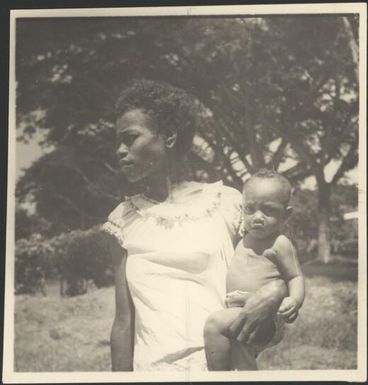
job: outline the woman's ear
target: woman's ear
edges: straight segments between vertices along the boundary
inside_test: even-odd
[[[177,138],[177,131],[175,130],[171,130],[167,132],[165,136],[165,143],[167,148],[173,148],[174,144],[175,145]]]

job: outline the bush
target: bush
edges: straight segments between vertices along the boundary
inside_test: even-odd
[[[21,239],[16,242],[15,249],[15,289],[16,293],[24,292],[31,293],[35,292],[40,285],[42,285],[45,275],[54,276],[57,274],[52,258],[54,252],[51,243],[38,234],[34,234],[28,239]]]
[[[296,189],[292,199],[293,211],[287,226],[287,231],[295,245],[302,263],[315,258],[318,251],[318,202],[317,191]],[[339,254],[348,257],[357,257],[358,253],[358,230],[355,222],[344,220],[343,214],[347,212],[356,210],[357,202],[357,192],[355,186],[338,186],[333,191],[331,197],[330,237],[332,254]]]
[[[56,258],[56,262],[58,269],[64,277],[84,279],[92,279],[97,287],[110,286],[113,282],[110,256],[106,246],[106,238],[105,233],[100,229],[100,225],[85,231],[77,230],[59,236],[53,239],[53,243],[57,252]]]
[[[346,258],[355,259],[359,258],[358,257],[358,238],[350,238],[335,242],[334,249],[334,253],[342,256]]]
[[[28,239],[21,239],[16,242],[15,265],[15,285],[16,293],[24,292],[29,293],[35,292],[39,283],[35,278],[37,271],[43,276],[52,277],[59,276],[66,281],[68,287],[66,294],[71,295],[81,294],[80,280],[92,280],[97,287],[110,286],[113,282],[113,278],[110,257],[108,252],[105,232],[100,229],[100,225],[85,231],[78,230],[63,234],[48,240],[37,234],[32,236]]]

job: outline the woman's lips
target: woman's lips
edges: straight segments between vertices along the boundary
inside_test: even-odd
[[[124,164],[120,164],[120,169],[122,173],[126,174],[130,174],[135,171],[134,164],[132,163],[122,163]]]
[[[120,167],[124,169],[125,168],[129,168],[134,165],[134,163],[130,161],[119,161]]]

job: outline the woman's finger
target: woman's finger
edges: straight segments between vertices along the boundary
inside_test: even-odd
[[[254,330],[255,329],[255,325],[246,321],[243,327],[237,337],[237,340],[240,342],[248,342],[249,337]]]
[[[254,331],[250,333],[247,343],[249,343],[250,344],[254,342],[254,341],[258,335],[260,329],[259,325],[258,327],[256,327]]]

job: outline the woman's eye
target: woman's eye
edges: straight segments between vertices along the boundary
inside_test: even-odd
[[[128,146],[132,145],[137,137],[136,135],[129,135],[128,137],[127,135],[126,142],[126,143]]]
[[[137,135],[130,134],[132,135],[126,135],[121,138],[120,142],[125,144],[126,146],[130,147],[134,142],[137,137]]]

